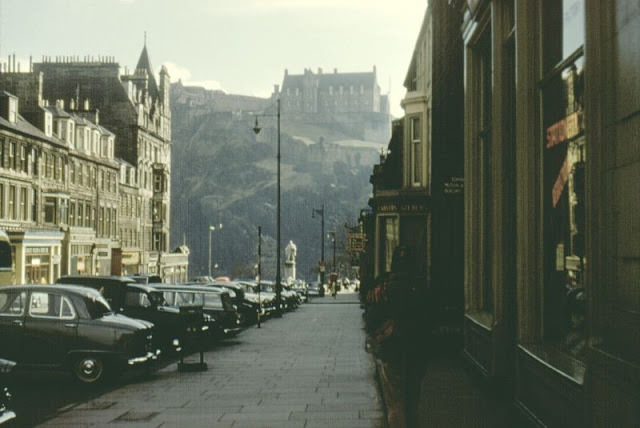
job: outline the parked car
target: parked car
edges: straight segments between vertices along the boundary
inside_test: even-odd
[[[305,303],[308,301],[308,284],[305,282],[301,280],[297,280],[290,284],[289,289],[296,292],[298,295],[300,302]]]
[[[281,309],[286,311],[290,311],[296,308],[300,302],[298,294],[294,291],[293,291],[283,284],[281,284],[281,290],[280,294],[281,300]],[[261,281],[260,285],[261,287],[261,292],[271,292],[276,293],[276,286],[274,281]]]
[[[242,319],[236,308],[232,304],[228,292],[211,287],[192,285],[168,284],[157,285],[156,288],[162,292],[166,300],[171,304],[179,306],[186,304],[190,304],[201,305],[205,314],[209,315],[216,321],[217,331],[221,334],[217,337],[228,337],[239,333],[242,329]]]
[[[10,403],[12,398],[6,383],[6,377],[16,364],[16,362],[0,358],[0,425],[8,424],[16,418],[15,412],[11,410]]]
[[[307,293],[309,297],[323,297],[324,295],[324,288],[316,281],[314,281],[308,284]]]
[[[269,317],[275,312],[275,293],[260,289],[255,281],[247,280],[243,280],[236,283],[245,289],[245,298],[250,299],[259,306],[261,317]]]
[[[78,275],[74,276],[67,276],[57,279],[58,284],[75,284],[87,286],[97,290],[104,296],[115,312],[152,322],[156,327],[157,342],[163,350],[170,352],[182,352],[182,345],[185,335],[190,333],[190,329],[180,312],[179,308],[168,304],[165,300],[162,293],[150,285],[136,283],[132,278],[117,276],[93,276]],[[207,321],[203,320],[202,325],[206,327]]]
[[[18,369],[66,369],[82,383],[89,384],[101,381],[109,371],[116,375],[126,368],[151,363],[161,352],[153,347],[154,325],[150,322],[131,318],[113,313],[107,301],[96,291],[90,288],[71,285],[24,285],[20,286],[5,286],[0,289],[0,358],[6,358],[16,362]]]
[[[220,288],[228,291],[232,300],[232,302],[236,307],[242,318],[243,325],[249,325],[257,323],[257,316],[259,309],[259,304],[256,299],[248,298],[245,288],[239,282],[233,281],[221,281],[217,280],[206,284],[206,285]]]

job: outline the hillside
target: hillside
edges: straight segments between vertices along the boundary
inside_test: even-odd
[[[276,155],[277,145],[276,118],[268,116],[258,117],[264,128],[257,137],[253,130],[255,115],[252,111],[261,113],[274,103],[266,99],[229,95],[178,86],[172,86],[172,246],[185,242],[191,250],[191,276],[208,273],[209,225],[223,224],[222,230],[213,232],[212,261],[220,267],[214,274],[253,277],[257,256],[258,225],[262,227],[263,238],[262,255],[263,278],[275,277],[276,196]],[[369,177],[383,143],[357,140],[345,125],[329,126],[294,122],[283,115],[281,119],[281,248],[292,239],[298,246],[298,276],[310,279],[320,257],[320,220],[312,217],[312,210],[325,204],[325,231],[335,230],[340,238],[346,235],[345,223],[354,225],[361,209],[366,207],[370,191]],[[325,260],[331,261],[332,248],[328,239],[325,243]],[[337,255],[346,242],[339,238]],[[198,99],[189,96],[198,93]]]

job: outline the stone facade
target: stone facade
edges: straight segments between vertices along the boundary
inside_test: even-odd
[[[16,275],[19,282],[51,282],[61,275],[79,273],[106,274],[158,274],[180,272],[181,279],[187,280],[188,251],[180,251],[180,257],[162,255],[169,253],[171,146],[171,115],[169,101],[170,79],[164,66],[156,82],[145,45],[133,74],[120,75],[120,66],[112,58],[84,59],[74,57],[44,58],[42,62],[33,64],[30,71],[22,73],[8,67],[0,76],[0,89],[4,90],[2,117],[2,147],[7,146],[6,164],[0,173],[0,182],[5,174],[17,170],[24,174],[22,187],[8,184],[9,196],[1,195],[0,200],[20,204],[20,222],[1,225],[11,233],[12,229],[28,238],[31,229],[62,230],[67,235],[45,252],[45,247],[37,249],[50,261],[57,260],[57,264],[38,278],[30,278],[23,273]],[[11,220],[13,207],[6,211],[0,207],[0,218]],[[12,114],[9,104],[21,104]]]

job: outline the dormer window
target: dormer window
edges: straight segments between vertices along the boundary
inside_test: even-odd
[[[17,123],[18,101],[16,98],[10,97],[8,101],[8,118],[9,122],[13,123]]]
[[[49,137],[53,136],[53,118],[51,113],[49,112],[45,112],[44,115],[44,124],[45,130],[44,128],[45,135]]]

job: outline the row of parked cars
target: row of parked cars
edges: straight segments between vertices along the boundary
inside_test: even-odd
[[[216,341],[238,334],[244,328],[270,316],[276,309],[274,283],[264,282],[259,285],[252,281],[201,281],[182,284],[160,284],[156,278],[144,276],[130,277],[68,276],[59,279],[54,285],[20,285],[0,287],[0,366],[16,364],[16,369],[33,370],[66,370],[82,384],[92,384],[118,375],[125,370],[137,367],[152,368],[159,358],[178,356],[195,352]],[[284,287],[281,294],[281,310],[293,310],[307,298],[302,288],[297,291]],[[8,392],[0,397],[0,416],[2,414]]]

